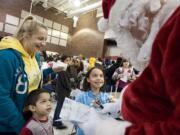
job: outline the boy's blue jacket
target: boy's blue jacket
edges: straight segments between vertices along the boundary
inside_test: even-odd
[[[12,47],[3,48],[3,42],[4,42],[8,44],[10,43],[15,45],[17,43],[13,41],[15,40],[8,41],[8,37],[7,39],[3,39],[0,43],[0,132],[15,132],[18,134],[25,123],[25,122],[22,115],[23,111],[24,104],[28,89],[28,80],[27,75],[24,69],[24,63],[21,55],[23,54],[13,47],[11,48]]]

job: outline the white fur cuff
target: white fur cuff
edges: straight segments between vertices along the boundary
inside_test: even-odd
[[[99,32],[100,31],[101,32],[105,32],[108,28],[108,19],[106,19],[102,17],[103,18],[100,18],[97,24]]]

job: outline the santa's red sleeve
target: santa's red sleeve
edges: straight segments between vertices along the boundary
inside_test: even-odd
[[[129,85],[123,96],[122,110],[122,114],[124,119],[133,122],[132,126],[128,127],[126,131],[125,135],[180,135],[180,6],[175,11],[162,27],[157,35],[153,45],[151,58],[149,64],[140,77],[135,81]]]

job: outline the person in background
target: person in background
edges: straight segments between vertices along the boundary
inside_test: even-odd
[[[51,92],[55,92],[56,78],[57,73],[61,71],[62,69],[63,71],[63,68],[59,66],[52,66],[50,67],[47,62],[48,60],[48,56],[45,50],[41,51],[40,50],[37,54],[36,52],[36,58],[38,61],[39,67],[41,68],[41,72],[43,73],[42,79],[43,77],[42,82],[43,80],[42,84],[42,88],[49,91],[51,94]]]
[[[88,61],[89,63],[87,70],[87,71],[94,67],[96,62],[96,58],[94,57],[90,57]]]
[[[115,84],[116,84],[115,80],[112,79],[112,75],[114,74],[115,70],[121,66],[122,66],[123,57],[122,59],[122,57],[118,57],[116,61],[113,65],[106,69],[105,68],[105,72],[106,86],[107,86],[106,90],[109,91],[112,89],[112,91],[115,91]]]
[[[111,61],[110,58],[105,58],[103,63],[104,69],[110,68],[108,67],[111,65]]]
[[[78,59],[76,59],[75,62],[75,67],[76,65],[78,75],[77,76],[77,87],[78,89],[82,89],[82,82],[85,75],[83,71],[84,70],[84,66],[82,61]]]
[[[122,66],[121,66],[115,70],[114,75],[113,73],[112,79],[116,81],[116,87],[118,91],[120,91],[128,84],[136,78],[135,75],[133,68],[130,64],[131,63],[127,60],[125,59],[123,60],[122,61]]]
[[[38,63],[40,70],[41,68],[42,76],[42,85],[46,83],[48,80],[50,75],[57,75],[55,74],[63,70],[63,68],[59,66],[53,67],[54,66],[50,66],[45,68],[41,67],[43,66],[43,62],[42,64],[43,60],[47,59],[46,60],[48,59],[46,55],[47,55],[45,51],[41,52],[42,51],[38,51],[36,54],[36,56],[35,56]]]
[[[75,59],[73,58],[71,58],[70,63],[67,69],[68,74],[69,74],[71,86],[72,89],[76,89],[77,87],[77,78],[78,74],[77,69],[75,63]]]
[[[80,93],[75,99],[76,101],[84,104],[98,109],[102,109],[102,105],[109,102],[109,95],[106,93],[104,93],[102,92],[104,87],[104,76],[103,72],[100,68],[94,67],[87,72],[83,85],[83,88],[84,92]],[[78,127],[77,130],[77,135],[84,135],[83,131]]]
[[[69,74],[66,69],[66,71],[60,71],[58,74],[57,80],[56,83],[56,89],[55,91],[57,99],[57,103],[54,114],[53,121],[53,126],[54,126],[58,129],[65,129],[68,127],[64,125],[60,119],[59,115],[61,111],[62,107],[65,97],[69,97],[71,92],[71,87]],[[68,66],[70,65],[70,57],[65,55],[64,55],[61,57],[61,61],[69,65]]]
[[[83,71],[84,66],[83,65],[82,61],[78,59],[75,59],[75,67],[77,68],[77,72],[78,74]]]
[[[54,135],[52,123],[52,119],[49,116],[50,112],[52,108],[51,96],[50,95],[48,91],[40,89],[38,89],[29,93],[29,94],[27,97],[25,104],[25,108],[33,114],[29,121],[26,124],[23,128],[20,134],[21,135]]]

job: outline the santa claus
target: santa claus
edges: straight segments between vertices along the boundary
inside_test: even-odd
[[[114,103],[105,104],[101,113],[113,113],[120,110],[124,121],[117,121],[111,118],[107,118],[101,117],[98,113],[93,110],[87,116],[87,121],[79,125],[86,135],[180,135],[180,56],[180,0],[166,0],[168,1],[160,0],[115,0],[103,0],[103,4],[107,5],[111,5],[107,10],[111,9],[106,22],[117,34],[117,42],[126,54],[123,55],[131,58],[135,61],[137,61],[134,56],[137,56],[147,61],[150,57],[148,64],[141,74],[139,78],[125,88],[118,102]],[[140,47],[133,41],[136,37],[133,33],[133,26],[141,30],[145,33],[146,38],[142,38],[142,42]],[[148,26],[146,26],[148,21],[151,25],[150,32],[148,32]],[[135,51],[132,55],[130,51]],[[147,16],[149,13],[154,15]]]

